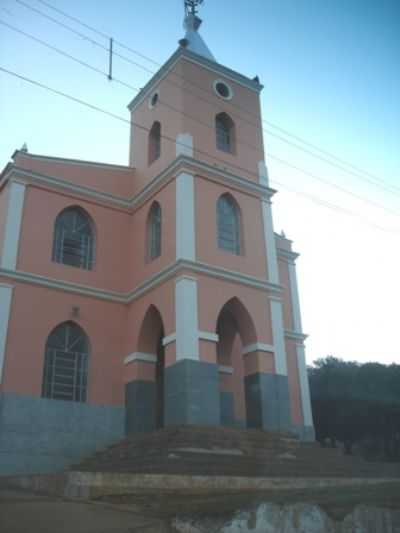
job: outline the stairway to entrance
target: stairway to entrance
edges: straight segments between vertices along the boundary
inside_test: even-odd
[[[136,434],[70,467],[70,470],[85,472],[101,472],[220,476],[271,477],[370,477],[400,477],[400,465],[393,463],[382,463],[368,462],[358,457],[346,456],[338,449],[321,448],[318,443],[303,443],[291,434],[275,433],[252,429],[236,429],[221,427],[182,426],[165,428],[149,433]]]

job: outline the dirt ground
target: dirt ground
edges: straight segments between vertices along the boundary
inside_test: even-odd
[[[65,500],[61,498],[43,496],[13,489],[0,489],[0,533],[170,533],[171,529],[168,525],[173,517],[179,514],[195,516],[216,515],[227,517],[239,509],[251,507],[263,501],[283,504],[303,502],[316,503],[324,509],[333,519],[340,520],[358,504],[362,503],[396,510],[400,510],[400,482],[374,487],[361,486],[356,487],[306,490],[263,491],[249,490],[216,491],[210,490],[141,490],[124,495],[112,496],[88,502]]]
[[[0,490],[0,533],[162,533],[166,531],[162,521],[142,516],[129,509],[120,509],[116,506],[105,503],[91,503],[73,502],[51,497],[40,496],[21,491],[7,490]]]

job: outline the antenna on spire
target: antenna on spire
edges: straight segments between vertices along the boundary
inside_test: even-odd
[[[196,15],[198,10],[197,9],[203,2],[205,0],[184,0],[184,2],[185,12],[186,16],[191,15]]]

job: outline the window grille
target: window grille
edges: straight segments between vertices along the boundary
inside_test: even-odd
[[[218,149],[226,152],[233,153],[234,151],[234,124],[231,118],[225,113],[221,113],[216,116],[216,145]]]
[[[86,335],[78,325],[72,322],[67,322],[55,328],[48,338],[45,351],[45,362],[43,375],[42,396],[46,398],[83,402],[86,402],[87,377],[89,350],[89,343]]]
[[[228,251],[237,255],[240,255],[240,219],[239,210],[233,198],[228,195],[224,195],[219,198],[217,205],[217,222],[218,244],[218,248]]]
[[[150,210],[148,222],[148,256],[151,261],[161,255],[161,207],[159,203],[155,202],[152,206]]]
[[[148,159],[148,163],[149,165],[159,158],[161,154],[161,126],[160,122],[156,121],[153,125],[149,133]]]
[[[90,219],[81,208],[69,208],[62,212],[56,220],[55,229],[53,251],[53,261],[75,267],[90,270],[93,268],[94,256],[94,247],[95,243]]]

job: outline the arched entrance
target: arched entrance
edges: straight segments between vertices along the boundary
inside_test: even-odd
[[[164,349],[162,341],[164,336],[164,328],[161,314],[155,306],[151,304],[145,315],[139,333],[136,351],[130,357],[131,361],[129,362],[131,379],[126,386],[127,432],[131,433],[141,431],[151,431],[164,427],[164,370],[165,364]]]
[[[246,427],[249,418],[245,387],[245,379],[246,371],[243,356],[243,348],[257,342],[257,337],[253,320],[245,307],[238,298],[234,297],[223,306],[218,316],[216,332],[219,337],[217,348],[217,362],[219,366],[219,381],[221,416],[221,424],[225,425]]]

